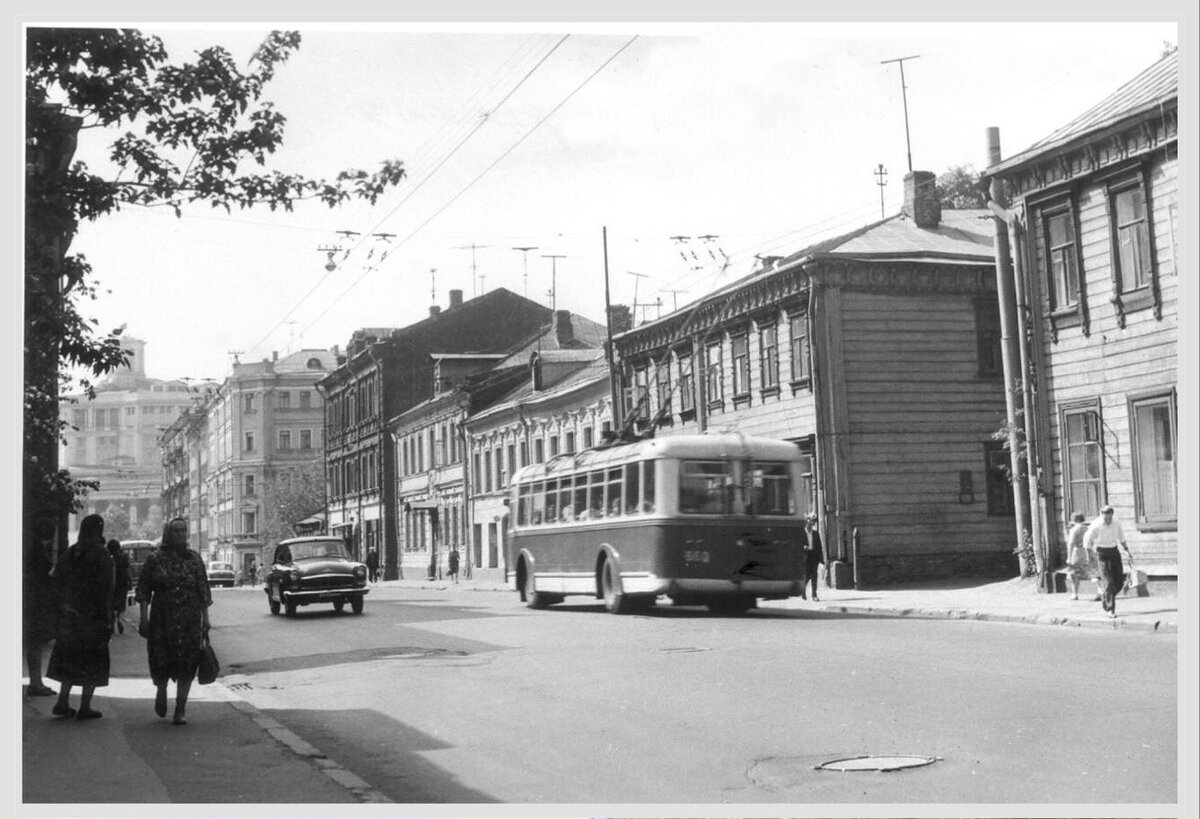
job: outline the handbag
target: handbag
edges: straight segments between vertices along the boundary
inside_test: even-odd
[[[1127,595],[1133,595],[1139,597],[1146,597],[1150,595],[1147,586],[1147,576],[1145,572],[1137,569],[1134,567],[1131,555],[1129,555],[1124,579],[1123,592]]]
[[[205,685],[213,683],[216,679],[220,671],[220,664],[212,647],[206,631],[200,655],[197,676],[198,684]]]

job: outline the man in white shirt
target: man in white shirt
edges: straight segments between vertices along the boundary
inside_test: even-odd
[[[1105,505],[1101,510],[1101,514],[1090,523],[1084,538],[1084,547],[1095,554],[1100,570],[1102,590],[1102,608],[1115,618],[1115,598],[1124,585],[1124,571],[1120,552],[1123,548],[1128,556],[1129,552],[1123,530],[1119,522],[1115,520],[1113,506]]]

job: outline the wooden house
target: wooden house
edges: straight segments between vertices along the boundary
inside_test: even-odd
[[[793,441],[809,459],[804,503],[818,512],[835,585],[876,584],[933,577],[994,576],[1016,573],[1012,500],[1005,474],[1003,445],[993,437],[1006,418],[999,341],[997,286],[987,211],[941,211],[931,173],[918,172],[905,178],[905,206],[900,214],[777,260],[694,304],[615,337],[623,392],[622,429],[653,429],[656,435],[729,428]]]
[[[1091,108],[1024,151],[993,165],[985,173],[1011,201],[1012,265],[1021,314],[1028,316],[1025,376],[1030,386],[1032,424],[1029,449],[1032,473],[1039,478],[1033,494],[1046,525],[1044,548],[1052,563],[1064,559],[1064,531],[1074,511],[1094,518],[1103,504],[1114,505],[1138,565],[1153,574],[1174,575],[1177,570],[1177,409],[1178,349],[1177,206],[1178,56],[1171,52]]]

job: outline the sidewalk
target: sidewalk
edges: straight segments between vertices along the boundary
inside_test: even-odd
[[[1173,579],[1151,580],[1148,584],[1149,597],[1120,594],[1116,604],[1117,618],[1111,618],[1094,598],[1095,584],[1081,584],[1079,600],[1072,600],[1069,593],[1039,593],[1035,579],[1014,578],[1001,581],[932,581],[928,583],[899,585],[881,589],[844,589],[820,588],[820,602],[795,598],[782,601],[764,601],[761,606],[892,617],[901,616],[946,619],[962,619],[1172,633],[1177,633],[1178,623],[1177,581]],[[413,579],[382,581],[376,587],[414,588],[448,591],[509,591],[517,599],[511,580],[506,584],[498,570],[486,570],[477,577],[462,579],[456,584],[448,580]]]

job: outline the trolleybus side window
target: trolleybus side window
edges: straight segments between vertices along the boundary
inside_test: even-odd
[[[782,462],[756,462],[751,465],[749,474],[751,513],[763,515],[795,515],[795,502],[791,477],[787,464]]]
[[[574,481],[573,506],[573,511],[575,519],[587,519],[586,513],[588,509],[588,475],[585,473],[575,475]]]
[[[727,512],[732,480],[731,463],[726,461],[692,461],[684,460],[681,465],[679,483],[679,507],[681,512],[697,514],[722,514]]]
[[[622,491],[622,486],[621,479],[622,471],[619,467],[607,470],[607,484],[606,493],[608,516],[618,516],[622,514],[622,505],[621,501]]]
[[[588,519],[600,519],[604,517],[606,508],[604,496],[605,488],[605,473],[600,469],[589,474],[588,493]]]
[[[554,479],[546,481],[544,522],[548,524],[557,522],[558,518],[558,481]]]
[[[545,483],[540,481],[532,485],[531,498],[531,516],[530,520],[532,525],[540,525],[543,521],[545,510]]]
[[[650,513],[655,511],[655,482],[654,461],[642,461],[643,472],[642,503],[641,511]]]
[[[624,468],[625,476],[624,486],[625,496],[625,514],[637,514],[640,500],[640,463],[626,464]]]

